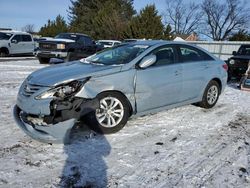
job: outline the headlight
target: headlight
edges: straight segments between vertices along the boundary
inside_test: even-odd
[[[80,90],[81,88],[87,80],[83,82],[79,81],[74,81],[67,84],[63,85],[57,87],[44,92],[36,97],[35,98],[39,100],[42,99],[62,98],[64,98],[70,96],[71,96]]]
[[[61,50],[65,49],[65,44],[57,44],[57,49],[61,49]]]
[[[234,65],[235,64],[235,60],[231,59],[229,62],[229,64]]]

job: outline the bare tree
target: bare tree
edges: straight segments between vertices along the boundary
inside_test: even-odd
[[[202,17],[202,13],[200,7],[200,5],[193,2],[185,3],[183,3],[183,0],[166,0],[166,4],[165,19],[167,23],[171,23],[170,24],[173,29],[174,34],[190,34],[196,31],[197,30]]]
[[[202,9],[204,13],[204,27],[202,28],[203,32],[202,33],[211,38],[214,40],[225,40],[229,38],[232,33],[241,29],[245,29],[247,25],[249,17],[249,9],[244,6],[244,2],[240,0],[226,0],[222,1],[218,0],[204,0],[202,4]]]
[[[29,33],[34,33],[34,28],[35,28],[34,24],[28,24],[24,26],[24,28],[23,26],[21,30]]]

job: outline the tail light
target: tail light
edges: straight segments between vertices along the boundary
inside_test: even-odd
[[[228,65],[226,63],[221,66],[224,68],[227,72],[228,70]]]

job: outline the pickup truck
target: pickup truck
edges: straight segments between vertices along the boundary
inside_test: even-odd
[[[96,44],[88,35],[77,33],[62,33],[58,35],[53,39],[51,39],[39,41],[39,46],[35,53],[38,59],[41,64],[46,64],[50,63],[50,59],[52,58],[56,58],[61,59],[67,62],[68,61],[78,60],[79,59],[84,58],[96,53],[98,51],[102,50],[103,48],[97,45]]]
[[[241,45],[238,51],[233,51],[232,55],[234,55],[225,62],[228,64],[228,80],[232,79],[230,78],[235,78],[239,80],[242,76],[244,73],[245,75],[247,68],[248,70],[248,66],[250,59],[250,45],[245,45]]]
[[[10,56],[17,55],[33,55],[35,44],[31,34],[25,32],[10,30],[0,30],[0,57]]]

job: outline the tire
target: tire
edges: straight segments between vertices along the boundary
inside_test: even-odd
[[[68,52],[66,59],[65,57],[65,62],[69,62],[73,60],[73,52]]]
[[[50,58],[38,57],[38,59],[41,65],[42,64],[49,64],[50,62]]]
[[[199,103],[198,103],[200,107],[207,109],[211,108],[215,106],[219,98],[221,88],[220,87],[218,83],[214,80],[213,80],[211,81],[210,81],[206,88],[204,93],[203,96],[202,101]]]
[[[100,102],[100,108],[94,111],[87,115],[87,123],[88,127],[98,133],[103,134],[109,134],[117,132],[123,128],[126,124],[128,120],[130,113],[129,103],[128,102],[126,98],[121,94],[117,92],[110,92],[106,93],[103,93],[97,96]],[[116,115],[113,114],[115,113]]]
[[[6,57],[10,54],[9,53],[7,49],[0,49],[0,57]]]

